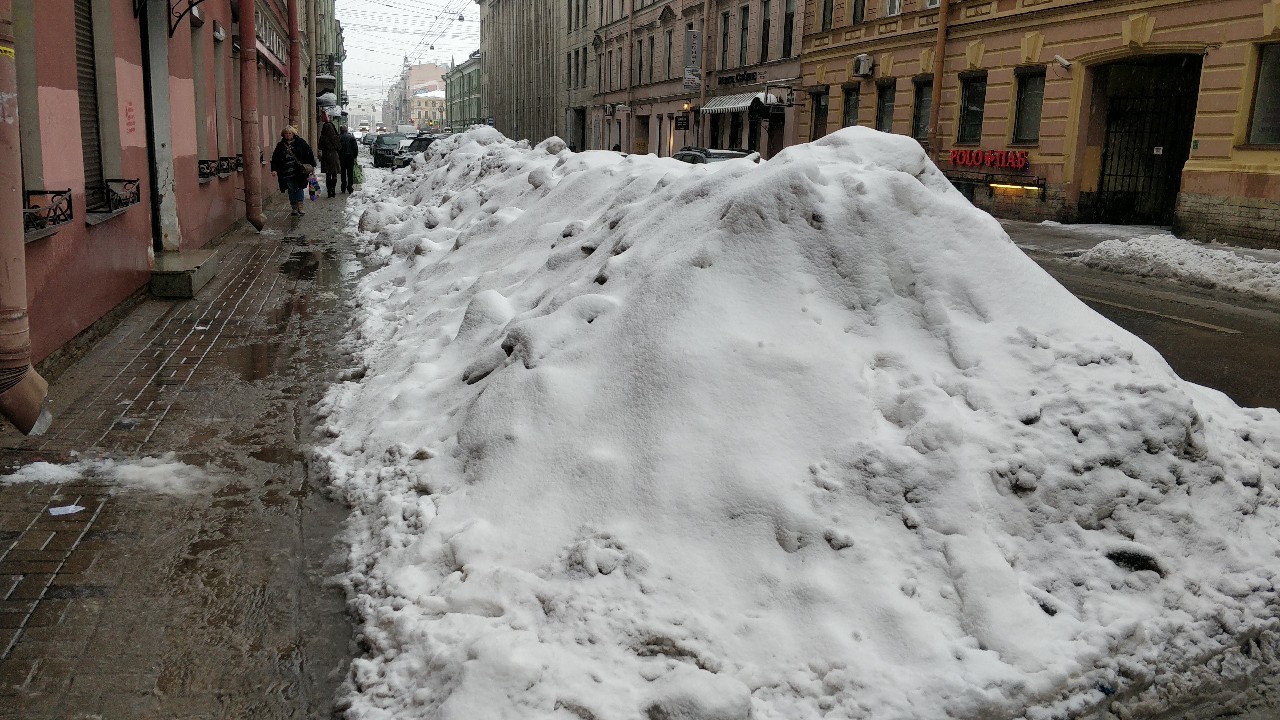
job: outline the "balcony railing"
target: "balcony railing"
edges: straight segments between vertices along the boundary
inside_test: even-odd
[[[94,195],[98,199],[87,208],[89,213],[115,213],[140,202],[140,179],[114,179],[108,178]]]
[[[24,238],[29,241],[55,233],[58,228],[73,221],[73,208],[71,200],[71,189],[61,191],[45,190],[26,190],[23,214]]]
[[[217,171],[218,161],[210,159],[200,159],[198,162],[198,177],[201,182],[209,181],[217,175]]]
[[[221,156],[217,162],[217,173],[220,178],[226,178],[236,171],[236,157],[230,156]]]

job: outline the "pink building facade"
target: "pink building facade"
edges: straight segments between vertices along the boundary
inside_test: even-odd
[[[268,196],[276,186],[265,163],[288,114],[286,11],[282,0],[259,0],[258,24],[260,129],[266,158],[241,158],[239,46],[233,0],[207,0],[179,19],[169,14],[167,2],[126,0],[15,0],[14,10],[27,282],[33,361],[44,360],[147,285],[157,254],[203,248],[245,216],[243,172],[261,172]]]

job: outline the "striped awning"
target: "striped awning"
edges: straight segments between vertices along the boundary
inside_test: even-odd
[[[771,94],[763,92],[752,92],[721,96],[709,98],[700,112],[713,114],[740,112],[748,110],[754,101],[758,101],[762,104],[778,104],[778,98]]]

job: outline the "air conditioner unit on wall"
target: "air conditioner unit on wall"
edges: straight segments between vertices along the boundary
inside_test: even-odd
[[[853,61],[853,75],[861,77],[869,77],[873,74],[874,68],[874,58],[868,54],[858,54]]]

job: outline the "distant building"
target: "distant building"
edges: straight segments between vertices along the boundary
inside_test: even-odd
[[[382,120],[388,127],[414,123],[413,99],[418,92],[444,91],[443,77],[448,68],[434,63],[410,64],[406,57],[398,81],[392,84],[383,105]]]
[[[416,92],[411,101],[411,115],[413,122],[418,129],[436,132],[442,130],[445,125],[446,93],[442,90]]]
[[[484,0],[480,5],[481,12],[480,51],[483,62],[481,68],[484,97],[496,128],[508,137],[536,142],[562,131],[565,62],[562,50],[566,45],[565,0]],[[584,0],[573,0],[577,5]]]
[[[487,120],[486,109],[482,94],[482,63],[480,51],[476,51],[463,63],[455,66],[444,75],[446,87],[446,126],[456,132],[461,132],[472,125],[485,124]]]

